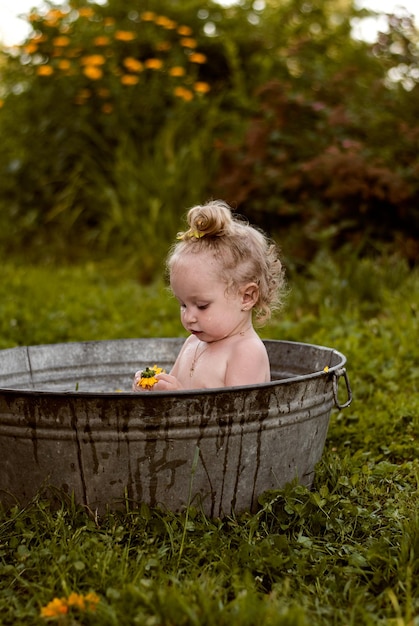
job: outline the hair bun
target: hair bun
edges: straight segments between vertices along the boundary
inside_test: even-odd
[[[213,201],[205,205],[199,205],[192,208],[188,214],[188,223],[190,228],[184,235],[185,238],[194,237],[198,238],[205,237],[218,237],[224,235],[233,221],[231,210],[227,204],[221,201]]]

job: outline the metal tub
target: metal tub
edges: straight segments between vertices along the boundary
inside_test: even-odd
[[[166,338],[85,342],[21,347],[0,351],[0,498],[7,507],[16,500],[25,505],[41,488],[54,487],[74,494],[76,501],[102,513],[107,507],[118,508],[129,499],[134,504],[142,502],[176,511],[190,504],[201,507],[211,517],[257,509],[259,496],[266,490],[278,489],[294,479],[311,487],[316,464],[322,455],[332,408],[348,406],[351,394],[345,368],[346,358],[334,349],[302,343],[265,340],[271,364],[272,381],[266,384],[205,390],[133,393],[131,387],[134,371],[155,363],[169,371],[184,339]],[[346,383],[347,400],[343,405],[338,403],[338,379],[343,376]]]

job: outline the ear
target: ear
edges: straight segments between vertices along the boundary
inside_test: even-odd
[[[257,303],[259,295],[259,287],[256,283],[252,282],[245,285],[241,287],[240,292],[241,298],[242,310],[250,310]]]

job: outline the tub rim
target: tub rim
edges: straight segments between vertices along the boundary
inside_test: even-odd
[[[302,374],[298,374],[284,378],[272,380],[266,383],[260,383],[236,386],[175,390],[171,391],[135,392],[130,390],[112,391],[79,391],[75,390],[61,391],[34,389],[22,389],[18,387],[0,387],[0,393],[13,394],[19,393],[25,396],[41,396],[75,398],[126,398],[140,397],[144,399],[148,397],[181,397],[210,395],[229,393],[235,390],[248,391],[273,388],[279,385],[286,385],[294,383],[324,377],[335,380],[346,373],[345,366],[347,360],[344,354],[334,348],[312,343],[264,338],[262,340],[264,344],[277,344],[293,346],[298,345],[303,345],[309,348],[324,350],[331,357],[336,355],[340,361],[335,365],[326,365],[328,369]],[[23,348],[31,348],[51,346],[62,346],[80,344],[94,344],[136,341],[144,341],[148,339],[159,340],[182,340],[182,338],[163,337],[159,338],[127,338],[104,340],[91,340],[76,342],[63,342],[51,344],[37,344],[26,346],[17,346],[0,350],[0,358],[3,351],[19,350]]]

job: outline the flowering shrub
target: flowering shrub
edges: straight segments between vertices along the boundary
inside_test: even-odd
[[[212,147],[212,134],[198,121],[208,110],[211,87],[202,72],[208,59],[197,43],[205,38],[202,32],[194,33],[193,27],[160,11],[134,11],[129,3],[85,4],[71,3],[49,7],[45,13],[33,11],[29,17],[33,30],[22,45],[4,52],[0,90],[0,131],[2,135],[0,150],[0,219],[7,223],[8,239],[45,250],[45,240],[50,250],[94,245],[103,251],[116,237],[123,248],[129,240],[137,249],[149,244],[159,257],[166,250],[184,206],[201,199],[201,189],[205,180],[198,172],[210,173],[201,138]],[[179,159],[179,150],[183,143],[190,152]],[[161,220],[160,208],[164,206],[167,219]],[[0,245],[6,239],[0,235]]]
[[[73,87],[72,101],[80,107],[90,102],[95,104],[95,109],[106,115],[111,114],[126,95],[121,92],[124,88],[135,88],[135,93],[126,99],[135,104],[133,112],[147,99],[147,90],[157,82],[153,74],[158,73],[158,84],[166,100],[177,98],[188,101],[210,91],[210,84],[199,79],[199,66],[206,63],[206,57],[198,48],[198,43],[190,27],[152,11],[130,12],[122,21],[106,14],[106,6],[92,5],[76,9],[55,7],[44,14],[33,12],[28,16],[34,31],[15,52],[19,60],[26,68],[27,75],[32,71],[40,78],[65,82],[66,88]]]

